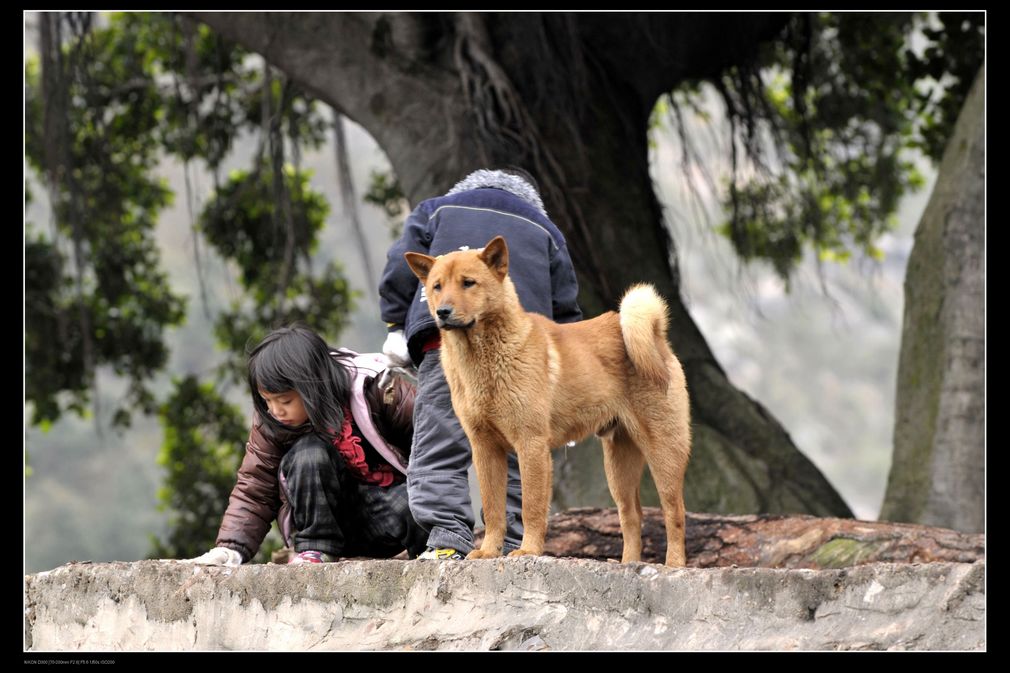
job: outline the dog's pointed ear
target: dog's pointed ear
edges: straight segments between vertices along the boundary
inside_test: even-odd
[[[411,252],[405,252],[404,256],[408,264],[415,275],[419,278],[422,283],[426,282],[427,277],[431,269],[435,262],[435,258],[421,253]]]
[[[480,257],[501,281],[507,275],[509,258],[507,245],[503,236],[497,236],[486,245],[480,254]]]

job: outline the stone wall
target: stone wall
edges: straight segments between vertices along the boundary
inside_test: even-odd
[[[25,578],[25,648],[32,651],[393,650],[847,650],[856,649],[985,650],[985,563],[868,564],[846,569],[697,568],[669,569],[662,566],[541,557],[524,558],[458,562],[353,560],[321,565],[254,565],[237,568],[195,566],[176,561],[73,563]]]

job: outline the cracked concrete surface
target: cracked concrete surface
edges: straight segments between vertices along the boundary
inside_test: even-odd
[[[871,564],[840,570],[783,570],[762,568],[672,569],[649,564],[618,564],[587,560],[527,557],[465,562],[403,561],[346,561],[334,564],[294,566],[256,565],[237,568],[196,566],[174,561],[90,564],[76,563],[25,578],[25,648],[35,651],[338,650],[848,650],[852,649],[985,650],[985,563]]]

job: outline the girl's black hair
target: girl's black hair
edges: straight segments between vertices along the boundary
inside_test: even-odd
[[[269,393],[280,393],[294,390],[300,395],[308,416],[308,423],[314,432],[332,440],[340,432],[344,418],[343,408],[350,403],[351,379],[340,360],[346,357],[342,355],[330,356],[333,351],[320,336],[304,325],[294,324],[271,332],[249,353],[248,368],[248,380],[255,408],[270,436],[282,441],[305,429],[285,427],[271,416],[265,401],[258,393],[261,389]]]

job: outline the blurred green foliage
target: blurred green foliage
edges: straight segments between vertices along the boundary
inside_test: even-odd
[[[66,411],[88,416],[96,367],[107,365],[130,382],[129,395],[112,414],[113,426],[129,426],[132,413],[159,414],[166,437],[158,460],[168,473],[158,501],[172,514],[166,539],[153,541],[154,556],[195,556],[212,545],[243,451],[247,429],[240,412],[223,400],[228,388],[237,383],[244,392],[245,352],[271,329],[300,319],[333,339],[345,326],[354,295],[337,263],[313,270],[312,257],[330,207],[323,196],[309,187],[309,175],[295,167],[302,148],[319,146],[325,139],[328,122],[317,102],[259,59],[216,36],[207,28],[169,13],[116,13],[100,24],[88,13],[41,13],[41,56],[26,60],[26,156],[46,186],[53,209],[53,228],[44,234],[26,222],[26,398],[33,406],[32,424],[46,428]],[[152,233],[160,213],[174,196],[152,172],[165,153],[184,162],[200,162],[214,174],[216,187],[194,225],[197,234],[237,267],[243,295],[215,317],[215,337],[228,356],[209,382],[192,374],[173,380],[173,391],[160,403],[149,388],[150,380],[166,364],[165,328],[183,323],[187,300],[171,291]],[[260,144],[251,169],[220,180],[220,166],[241,134],[259,134]]]
[[[193,558],[213,547],[221,517],[227,506],[229,495],[235,483],[237,470],[243,456],[248,429],[242,413],[233,405],[226,402],[214,385],[200,382],[197,377],[191,375],[174,381],[174,391],[158,410],[164,431],[164,440],[157,460],[167,473],[164,484],[158,493],[159,509],[170,511],[169,532],[164,540],[152,539],[152,556],[156,558]]]
[[[398,180],[393,174],[373,170],[370,174],[369,186],[363,198],[364,201],[382,208],[388,219],[392,236],[397,239],[402,233],[403,220],[406,214],[408,204]]]
[[[766,260],[787,283],[806,246],[811,246],[822,260],[846,261],[855,249],[875,259],[882,254],[874,243],[895,225],[894,214],[903,195],[922,186],[923,179],[914,162],[914,150],[938,162],[964,100],[984,60],[984,13],[927,13],[837,13],[801,13],[793,15],[782,39],[767,43],[753,62],[732,68],[711,81],[725,105],[730,127],[732,172],[723,191],[729,219],[718,228],[732,243],[741,260]],[[665,99],[653,119],[669,116],[682,128],[684,111],[699,112],[700,81],[686,82]]]
[[[280,230],[272,224],[279,215],[273,192],[273,175],[269,167],[258,171],[236,171],[217,192],[200,215],[200,229],[220,255],[237,263],[245,299],[235,301],[215,321],[215,335],[228,357],[221,370],[221,376],[244,386],[246,366],[244,354],[272,329],[297,321],[305,322],[323,335],[338,335],[346,325],[357,293],[351,290],[340,266],[332,261],[318,273],[312,271],[311,257],[329,209],[324,196],[309,189],[307,173],[286,170],[284,177],[287,192],[292,195],[291,212],[291,254],[288,258],[288,230]]]

